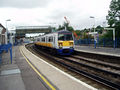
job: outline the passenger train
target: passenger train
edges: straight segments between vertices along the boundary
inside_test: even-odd
[[[61,55],[71,55],[74,51],[74,38],[72,32],[66,30],[62,30],[60,31],[59,31],[47,34],[40,36],[36,39],[35,46],[40,48],[44,48],[51,51],[53,53],[55,53]]]

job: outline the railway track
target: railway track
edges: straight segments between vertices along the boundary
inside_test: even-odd
[[[63,58],[61,59],[67,61],[67,63],[69,66],[69,68],[75,69],[72,71],[76,72],[76,71],[80,73],[81,74],[85,75],[86,76],[87,74],[87,77],[91,78],[98,82],[105,84],[110,87],[115,88],[113,87],[117,88],[120,88],[120,85],[116,83],[120,83],[119,81],[120,75],[119,73],[112,72],[104,69],[99,68],[94,66],[88,65],[89,64],[79,62],[75,60],[74,62],[72,58],[70,59],[71,58],[67,59],[69,58]],[[116,78],[118,78],[117,80],[116,82]],[[104,76],[105,74],[106,76],[107,77]],[[62,62],[64,62],[63,60]],[[113,81],[110,81],[111,80]]]
[[[117,70],[120,70],[120,65],[118,64],[113,64],[106,62],[101,61],[96,59],[92,59],[84,57],[77,55],[72,55],[71,57],[75,58],[76,59],[81,61],[82,60],[84,62],[92,63],[93,64],[100,65],[105,67],[109,67]]]
[[[68,56],[66,57],[56,56],[52,55],[51,57],[50,53],[46,53],[42,51],[41,51],[32,45],[28,46],[30,45],[25,46],[28,48],[28,47],[32,49],[34,52],[38,51],[36,52],[44,56],[45,57],[47,57],[50,61],[51,59],[53,63],[54,62],[66,68],[71,71],[84,76],[93,80],[106,86],[112,88],[110,89],[114,89],[119,90],[120,88],[120,74],[119,70],[120,72],[120,67],[117,65],[113,64],[100,61],[91,59],[89,58],[84,57],[77,55],[71,55],[69,58]],[[109,70],[107,69],[108,67],[109,69]]]
[[[85,58],[88,58],[101,61],[110,63],[119,64],[120,66],[120,58],[118,57],[105,55],[98,54],[94,53],[80,52],[76,51],[76,54]]]
[[[116,67],[117,66],[109,65],[107,66],[107,64],[104,64],[102,63],[102,64],[100,63],[100,66],[98,62],[96,65],[94,62],[89,63],[90,61],[89,62],[85,61],[83,62],[83,61],[81,61],[81,59],[79,60],[79,59],[71,58],[71,57],[59,57],[62,58],[62,59],[72,63],[72,64],[74,63],[76,65],[78,66],[78,65],[81,65],[82,67],[87,67],[87,68],[94,69],[97,73],[99,71],[109,75],[108,74],[114,76],[114,77],[120,77],[120,71],[119,71],[120,69],[119,69],[120,67]],[[108,68],[110,68],[108,69]],[[112,67],[111,66],[112,66]],[[113,69],[114,68],[114,69]]]

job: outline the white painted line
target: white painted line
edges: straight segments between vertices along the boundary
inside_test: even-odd
[[[25,48],[25,45],[24,47],[25,49],[32,54],[32,55],[40,60],[48,65],[62,73],[67,76],[73,80],[74,80],[79,83],[93,90],[99,90],[87,84],[86,83],[79,80],[72,76],[61,70],[52,65],[40,58],[35,55]]]

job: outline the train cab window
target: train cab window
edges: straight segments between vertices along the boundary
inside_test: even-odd
[[[66,41],[70,40],[74,40],[73,39],[72,33],[62,33],[58,35],[58,40]]]
[[[59,34],[58,36],[58,40],[63,40],[64,42],[64,34]]]
[[[73,38],[72,34],[67,34],[66,36],[66,40],[73,40]]]

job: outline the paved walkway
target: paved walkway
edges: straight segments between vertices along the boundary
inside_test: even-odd
[[[28,64],[25,59],[21,54],[19,50],[19,46],[15,46],[13,49],[13,62],[11,65],[10,61],[10,57],[9,52],[7,53],[3,53],[2,56],[2,64],[0,66],[0,90],[48,90],[48,88],[43,84],[44,83],[40,81],[40,78],[36,73]]]
[[[16,57],[16,53],[14,48],[13,51],[13,62],[11,65],[10,60],[10,53],[9,52],[7,53],[3,52],[5,53],[2,53],[2,64],[0,66],[0,90],[25,90],[25,87],[21,76],[21,72],[17,64],[16,65],[16,60],[20,58],[18,58]]]
[[[107,55],[115,56],[120,57],[120,48],[114,48],[116,49],[112,48],[102,47],[97,47],[95,48],[91,46],[84,46],[76,45],[75,48],[76,51],[80,51],[84,52],[95,53]]]

